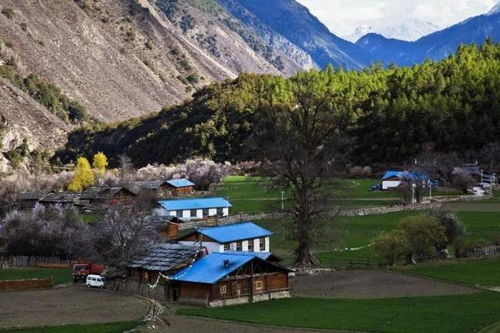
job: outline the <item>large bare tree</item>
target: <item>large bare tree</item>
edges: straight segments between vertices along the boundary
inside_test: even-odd
[[[114,272],[118,275],[122,274],[129,260],[145,251],[147,247],[159,240],[159,233],[157,232],[158,224],[149,217],[144,210],[140,209],[140,205],[113,205],[108,210],[102,222],[96,223],[93,227],[93,238],[96,251],[106,265],[110,266]]]
[[[295,252],[295,264],[297,268],[304,269],[320,265],[311,251],[318,233],[335,212],[332,202],[331,192],[327,191],[333,180],[333,166],[339,150],[341,131],[347,122],[344,110],[337,107],[346,103],[337,103],[338,94],[328,81],[328,75],[323,72],[315,72],[305,75],[299,74],[288,82],[279,82],[264,99],[257,114],[260,118],[255,138],[263,159],[275,178],[291,191],[294,203],[291,209],[294,223],[293,236],[299,242]]]

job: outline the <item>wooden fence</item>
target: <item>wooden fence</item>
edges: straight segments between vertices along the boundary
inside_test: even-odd
[[[0,281],[0,291],[18,291],[36,289],[40,289],[51,288],[53,285],[53,279],[36,279],[14,280],[10,280]]]

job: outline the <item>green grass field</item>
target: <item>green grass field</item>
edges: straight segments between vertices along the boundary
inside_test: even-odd
[[[57,269],[35,268],[17,268],[13,269],[0,269],[0,280],[11,280],[34,279],[39,279],[54,278],[54,284],[59,284],[66,283],[71,281],[71,271],[68,269]]]
[[[497,322],[500,318],[500,293],[488,292],[464,295],[381,299],[336,299],[314,298],[294,298],[220,308],[206,309],[180,309],[179,314],[190,315],[260,324],[321,329],[374,332],[393,332],[416,333],[428,332],[451,333],[465,333],[474,332]]]
[[[281,193],[282,189],[272,184],[271,180],[261,177],[230,176],[225,179],[223,183],[215,188],[214,194],[228,198],[233,205],[232,209],[233,213],[241,213],[254,214],[272,212],[277,212],[281,210]],[[400,195],[396,192],[392,191],[370,191],[371,186],[380,182],[378,179],[339,179],[332,185],[331,192],[333,203],[350,209],[366,207],[384,206],[388,206],[401,203]],[[444,189],[439,189],[434,191],[433,195],[460,195],[461,193],[454,190]],[[285,207],[290,204],[290,193],[284,191]]]
[[[337,249],[354,248],[368,245],[376,237],[383,232],[392,230],[397,227],[401,219],[408,216],[417,215],[423,213],[416,211],[406,211],[379,215],[350,217],[346,218],[339,217],[334,221],[329,223],[326,228],[327,232],[321,234],[314,248],[315,253],[322,264],[329,267],[336,259],[343,260],[351,258],[362,259],[368,259],[374,264],[381,260],[370,248],[354,251],[333,251]],[[480,244],[488,244],[500,238],[500,207],[498,212],[456,212],[459,218],[467,228],[467,239]],[[293,250],[297,243],[288,237],[289,233],[287,226],[291,224],[291,220],[259,220],[258,224],[274,232],[271,238],[271,250],[284,258],[286,263],[290,263],[293,257]]]
[[[88,333],[121,333],[136,328],[140,323],[136,321],[131,321],[129,322],[123,322],[100,324],[76,325],[71,325],[48,327],[21,328],[9,329],[0,329],[1,333],[46,333],[71,333],[75,332]]]
[[[451,262],[421,264],[412,266],[398,267],[397,270],[408,273],[422,276],[457,282],[474,285],[491,286],[500,286],[500,257],[496,257],[498,258],[479,260],[466,260]]]

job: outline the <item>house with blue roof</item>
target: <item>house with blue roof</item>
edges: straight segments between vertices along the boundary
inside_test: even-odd
[[[208,253],[217,252],[235,251],[242,252],[261,252],[270,253],[270,237],[273,233],[266,229],[261,227],[250,221],[218,226],[197,228],[179,239],[179,243],[189,245],[198,244],[208,250]]]
[[[398,188],[404,180],[413,181],[419,181],[426,182],[429,180],[429,176],[425,174],[421,173],[404,171],[386,171],[382,178],[382,182],[381,186],[382,190],[386,190]]]
[[[209,217],[227,217],[229,214],[229,209],[232,205],[224,198],[220,197],[212,197],[210,198],[192,198],[180,199],[162,200],[158,201],[155,210],[155,214],[159,216],[175,217],[182,220],[188,220],[205,219]]]
[[[232,252],[221,253],[215,252],[206,256],[172,276],[172,284],[176,291],[178,301],[184,303],[214,307],[219,306],[239,304],[273,299],[289,297],[289,284],[288,277],[289,269],[263,259],[260,255],[249,252],[244,253]]]
[[[173,196],[187,196],[193,193],[195,184],[187,179],[174,179],[166,181],[162,180],[144,181],[136,181],[135,185],[141,192],[152,193],[158,196],[163,198]]]

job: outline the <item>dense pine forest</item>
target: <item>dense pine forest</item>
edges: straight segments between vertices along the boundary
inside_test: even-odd
[[[55,155],[55,159],[64,163],[73,161],[80,155],[89,156],[100,150],[111,158],[111,164],[116,163],[119,155],[126,154],[138,167],[151,163],[175,163],[194,156],[211,158],[217,161],[241,161],[254,159],[257,153],[251,140],[260,119],[259,114],[263,109],[286,103],[293,106],[297,91],[305,92],[316,99],[323,99],[325,104],[343,117],[339,131],[339,160],[367,165],[374,163],[403,163],[426,151],[473,156],[487,146],[497,146],[500,142],[500,45],[487,40],[481,47],[473,45],[459,47],[455,55],[439,62],[428,61],[421,65],[405,67],[373,65],[361,71],[347,71],[330,67],[322,71],[302,72],[291,78],[265,75],[243,74],[235,80],[212,84],[198,91],[191,100],[179,106],[167,108],[149,116],[111,125],[86,126],[71,133],[66,147]]]

